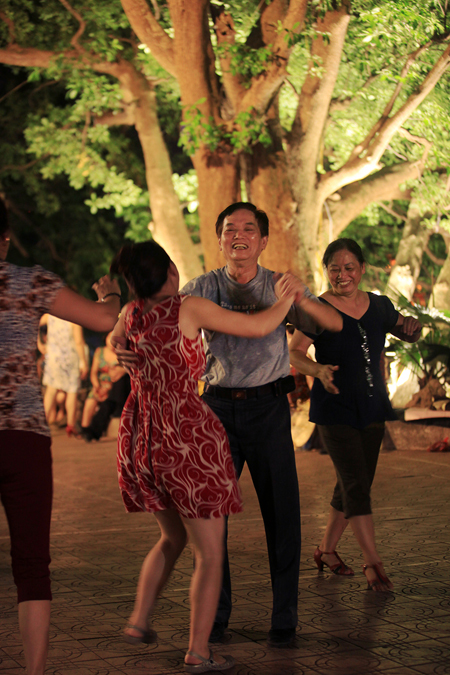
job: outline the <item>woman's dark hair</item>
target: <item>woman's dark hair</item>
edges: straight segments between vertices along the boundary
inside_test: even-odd
[[[323,267],[326,268],[335,253],[342,250],[347,250],[355,256],[361,265],[365,263],[365,259],[361,248],[357,242],[349,238],[339,238],[328,245],[324,253],[322,260]]]
[[[262,237],[268,236],[269,232],[269,222],[267,214],[262,210],[258,209],[254,204],[247,202],[238,202],[230,205],[219,214],[215,226],[217,236],[220,238],[222,231],[225,218],[229,216],[236,211],[242,209],[248,210],[254,214]]]
[[[0,236],[3,236],[9,230],[8,221],[8,217],[6,207],[2,199],[0,197]]]
[[[159,291],[167,280],[168,272],[171,260],[165,250],[152,239],[151,241],[123,246],[112,262],[110,268],[111,274],[121,274],[129,284],[136,295],[139,299],[149,298]]]

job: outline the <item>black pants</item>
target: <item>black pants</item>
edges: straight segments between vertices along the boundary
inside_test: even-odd
[[[125,403],[131,390],[130,379],[129,375],[125,374],[117,381],[113,384],[108,394],[107,399],[100,404],[98,409],[94,416],[88,429],[92,437],[98,440],[103,434],[107,430],[111,417],[120,417]]]
[[[286,395],[276,396],[269,394],[256,399],[228,401],[203,394],[204,400],[218,416],[224,426],[229,438],[232,455],[238,478],[247,462],[258,498],[265,529],[273,594],[272,629],[291,629],[297,626],[297,606],[301,535],[299,494],[294,451],[291,434],[291,425],[289,404]],[[227,625],[231,611],[231,582],[227,548],[225,543],[223,582],[216,621]]]
[[[18,602],[37,600],[52,600],[49,566],[50,562],[50,525],[53,487],[52,472],[51,441],[49,437],[29,431],[7,430],[0,430],[0,495],[5,511],[10,531],[12,568],[14,580],[17,587]]]
[[[344,513],[346,518],[354,516],[372,514],[370,496],[371,486],[374,478],[385,427],[385,423],[373,423],[362,429],[356,429],[348,425],[320,425],[320,431],[327,450],[333,462],[337,476],[337,481],[331,503],[333,508]]]

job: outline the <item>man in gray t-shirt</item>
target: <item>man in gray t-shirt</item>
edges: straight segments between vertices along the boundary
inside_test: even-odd
[[[289,405],[286,394],[294,388],[289,372],[289,359],[285,323],[291,323],[300,330],[316,333],[321,327],[337,331],[342,329],[342,318],[332,307],[319,302],[299,280],[296,300],[284,322],[267,337],[252,340],[206,331],[207,365],[202,378],[205,382],[203,398],[221,420],[228,434],[232,456],[238,476],[247,462],[258,497],[265,528],[273,593],[273,606],[269,644],[278,647],[289,645],[295,639],[300,551],[300,509],[294,451],[291,435]],[[258,259],[268,240],[268,220],[266,214],[251,204],[242,202],[231,205],[220,214],[216,223],[216,232],[227,266],[203,275],[187,283],[180,293],[205,297],[225,308],[248,313],[264,309],[276,302],[274,273],[258,265]],[[228,625],[231,609],[231,584],[227,552],[225,553],[223,585],[217,614],[210,641],[219,641]]]

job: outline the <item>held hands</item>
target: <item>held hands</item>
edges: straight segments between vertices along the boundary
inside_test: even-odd
[[[332,394],[339,394],[339,389],[335,385],[333,381],[334,372],[338,370],[340,366],[334,366],[327,364],[326,365],[318,364],[318,371],[316,375],[321,381],[326,391]]]
[[[108,294],[113,293],[120,295],[121,293],[119,284],[116,279],[112,279],[107,275],[105,275],[92,285],[93,291],[94,289],[97,294],[99,302]]]
[[[291,288],[295,295],[292,302],[300,305],[304,296],[305,288],[306,288],[302,281],[299,279],[288,270],[284,275],[277,273],[275,274],[275,278],[277,282],[275,289],[278,298],[281,299],[277,292],[277,286],[279,281],[285,277],[289,277],[291,284]]]

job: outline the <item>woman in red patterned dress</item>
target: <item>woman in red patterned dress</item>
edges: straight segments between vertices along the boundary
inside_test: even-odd
[[[282,299],[269,309],[254,315],[231,312],[203,298],[178,295],[179,279],[177,269],[165,251],[154,241],[124,247],[111,265],[111,272],[123,275],[136,299],[125,306],[113,334],[113,345],[127,345],[138,357],[138,365],[131,370],[132,391],[123,410],[118,439],[118,464],[119,482],[126,510],[154,512],[161,530],[161,538],[145,559],[140,576],[134,610],[124,634],[127,641],[133,643],[157,641],[156,633],[148,628],[148,622],[157,596],[168,579],[175,563],[189,539],[194,547],[196,563],[190,590],[191,608],[190,642],[184,665],[186,672],[220,671],[233,667],[233,658],[213,655],[207,646],[218,602],[221,580],[225,515],[241,511],[241,500],[226,434],[217,417],[198,395],[197,382],[205,367],[200,328],[249,337],[263,337],[277,327],[285,317],[293,300],[290,275],[285,275],[278,283],[278,294]]]

